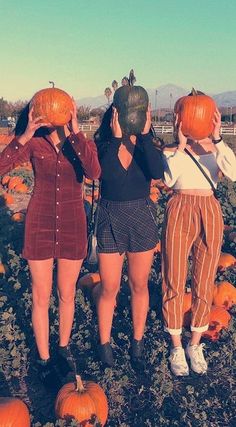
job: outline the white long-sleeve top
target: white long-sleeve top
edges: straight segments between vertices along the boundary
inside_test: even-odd
[[[200,170],[187,153],[181,151],[177,149],[173,152],[166,149],[163,153],[164,155],[164,180],[167,186],[177,190],[198,189],[211,189],[210,185]],[[194,156],[211,180],[215,188],[217,187],[217,182],[219,178],[219,172],[221,172],[232,181],[236,181],[236,158],[234,152],[222,141],[215,145],[216,149],[216,152],[200,155],[194,155]]]

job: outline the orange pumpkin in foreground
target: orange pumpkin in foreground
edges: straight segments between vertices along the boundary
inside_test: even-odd
[[[202,334],[203,337],[212,341],[214,341],[218,340],[220,331],[224,328],[228,328],[228,327],[231,317],[227,310],[221,307],[215,306],[213,305],[211,308],[209,324],[209,327],[207,331]]]
[[[221,252],[221,253],[218,264],[218,269],[220,270],[224,270],[229,267],[236,265],[236,258],[232,255],[228,253]]]
[[[87,288],[90,289],[94,287],[99,283],[101,282],[101,278],[99,273],[97,272],[93,272],[95,273],[88,273],[81,277],[78,282],[79,287],[83,288]]]
[[[53,126],[62,126],[66,124],[70,121],[71,117],[71,112],[73,108],[72,98],[64,91],[60,89],[52,87],[54,88],[49,88],[43,89],[37,92],[33,97],[30,104],[30,107],[33,107],[33,118],[38,118],[36,117],[42,116],[42,121],[49,123]]]
[[[178,124],[182,121],[182,130],[183,134],[195,140],[200,140],[210,136],[213,131],[214,126],[213,123],[213,118],[217,107],[215,101],[211,97],[199,92],[192,89],[191,94],[182,98],[179,102],[177,106],[178,120]]]
[[[72,382],[64,385],[60,390],[56,398],[55,409],[56,416],[59,418],[69,419],[73,417],[85,427],[89,427],[95,425],[91,423],[91,417],[96,416],[102,425],[103,426],[105,425],[108,415],[108,405],[106,396],[102,388],[96,383],[89,381],[82,381],[78,374],[76,377],[76,384]]]
[[[217,306],[223,307],[226,309],[230,309],[235,303],[236,305],[236,288],[230,283],[226,281],[224,281],[219,283],[214,287],[213,304]]]
[[[21,212],[15,212],[11,217],[12,220],[16,222],[23,222],[25,219],[25,214]]]
[[[6,397],[0,397],[0,427],[30,427],[30,418],[29,411],[25,403],[18,398]]]

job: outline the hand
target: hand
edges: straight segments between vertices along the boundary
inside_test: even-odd
[[[37,130],[41,127],[50,127],[52,126],[50,123],[42,122],[43,116],[40,116],[34,119],[33,118],[33,108],[34,107],[30,108],[28,116],[28,122],[27,127],[24,133],[18,138],[19,142],[23,145],[31,139],[34,135]]]
[[[220,136],[221,122],[221,115],[218,109],[216,109],[213,120],[214,128],[213,133],[212,131],[212,136],[214,140],[220,139],[221,135]]]
[[[182,151],[186,148],[187,142],[187,138],[182,132],[182,122],[180,122],[178,129],[178,139],[179,143],[178,146],[178,150]],[[178,121],[178,116],[177,119]]]
[[[146,121],[143,131],[142,130],[141,134],[145,135],[143,134],[148,134],[150,130],[151,126],[151,106],[149,103],[148,109],[146,113]]]
[[[112,116],[110,124],[112,131],[113,136],[117,138],[122,138],[122,132],[118,119],[118,113],[115,107],[112,107]]]
[[[71,117],[70,126],[69,126],[73,133],[76,134],[79,132],[79,126],[77,116],[77,106],[75,101],[73,97],[72,98],[73,110],[69,111],[71,112]]]

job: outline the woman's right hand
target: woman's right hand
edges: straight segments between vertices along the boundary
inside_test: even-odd
[[[28,122],[27,127],[25,131],[18,139],[18,142],[19,140],[20,144],[25,145],[34,135],[37,130],[41,127],[50,127],[51,125],[50,123],[46,123],[42,122],[43,116],[40,116],[34,119],[33,118],[33,106],[29,111],[28,118]]]
[[[112,107],[112,116],[110,124],[112,131],[114,137],[118,138],[122,138],[122,132],[118,119],[118,113],[116,108],[114,107]]]

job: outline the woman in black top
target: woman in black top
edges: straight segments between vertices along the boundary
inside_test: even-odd
[[[132,135],[128,136],[123,135],[118,119],[118,114],[115,108],[111,106],[105,114],[102,123],[95,136],[102,171],[101,178],[101,197],[98,216],[98,229],[97,236],[98,240],[99,266],[101,278],[101,286],[97,301],[97,306],[100,340],[100,358],[105,365],[112,366],[114,362],[110,340],[110,336],[115,303],[120,286],[123,261],[126,253],[128,264],[129,283],[131,291],[131,303],[134,335],[131,354],[133,363],[139,366],[143,361],[143,337],[149,303],[148,278],[153,258],[154,249],[158,240],[155,205],[149,197],[151,179],[157,179],[163,177],[163,170],[161,152],[153,145],[153,136],[150,131],[151,125],[151,113],[148,109],[146,123],[141,135],[136,136]]]

